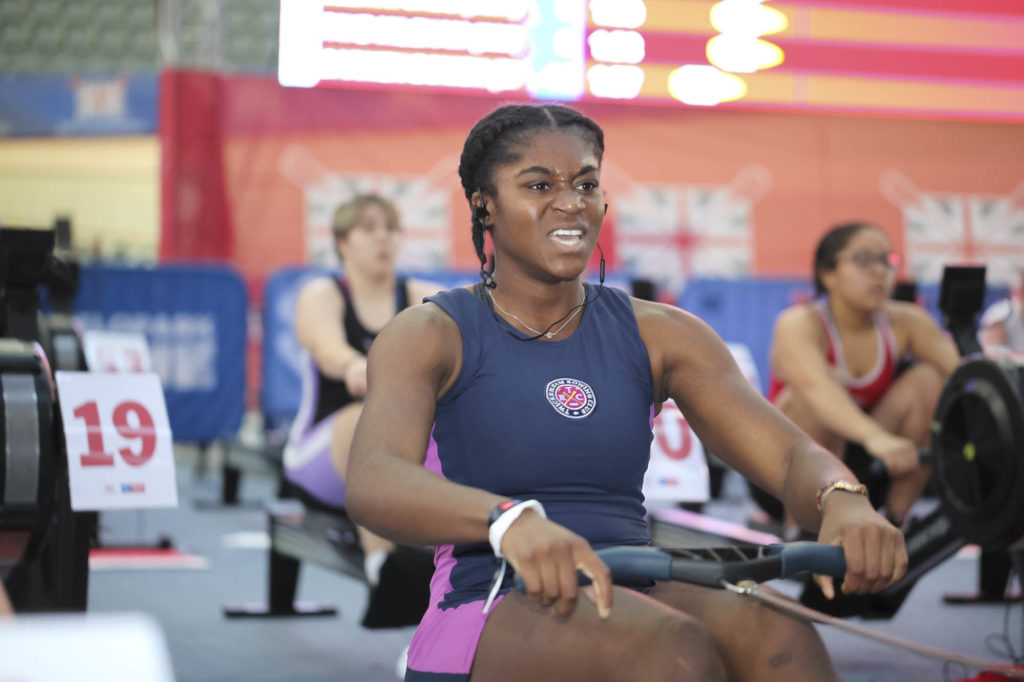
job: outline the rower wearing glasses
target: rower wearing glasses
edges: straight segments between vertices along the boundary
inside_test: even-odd
[[[843,458],[848,443],[860,444],[870,457],[882,460],[892,479],[885,503],[886,515],[899,526],[928,481],[929,469],[920,462],[918,452],[929,445],[929,426],[945,379],[960,361],[954,344],[920,305],[890,300],[900,261],[883,229],[868,223],[842,224],[830,230],[817,245],[814,261],[815,300],[785,309],[776,321],[772,349],[769,400],[821,445]],[[907,370],[898,371],[899,359],[909,354],[915,361]]]

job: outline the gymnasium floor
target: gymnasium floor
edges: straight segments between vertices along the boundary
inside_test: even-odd
[[[178,682],[357,682],[394,682],[396,659],[412,637],[413,628],[394,631],[366,631],[358,625],[366,599],[366,587],[349,578],[304,565],[298,593],[301,600],[333,603],[339,607],[339,616],[301,619],[225,620],[221,605],[265,600],[266,549],[265,520],[259,501],[270,497],[272,486],[270,480],[244,479],[241,493],[246,503],[230,509],[214,504],[219,492],[217,470],[196,477],[192,452],[179,449],[179,509],[108,513],[100,518],[105,543],[154,542],[161,536],[169,536],[177,549],[206,559],[205,569],[93,570],[90,580],[90,612],[143,611],[153,616],[163,628]],[[972,591],[976,586],[976,561],[961,556],[947,562],[921,579],[894,620],[867,622],[873,629],[963,653],[994,658],[985,640],[1004,631],[1004,606],[946,606],[940,599],[945,591]],[[843,680],[847,682],[903,682],[959,679],[976,673],[952,666],[947,672],[940,663],[827,628],[821,630]],[[709,511],[733,520],[742,520],[751,508],[740,481],[729,477],[722,500],[713,504]],[[1010,610],[1011,642],[1021,649],[1021,605]],[[793,593],[793,583],[782,583],[779,589]]]

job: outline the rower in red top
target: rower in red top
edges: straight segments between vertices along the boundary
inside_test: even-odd
[[[892,327],[886,314],[881,310],[874,311],[872,318],[878,351],[875,364],[865,376],[852,376],[846,366],[841,336],[826,299],[818,299],[811,303],[818,314],[825,336],[827,365],[833,370],[835,376],[846,389],[850,397],[861,409],[869,412],[886,393],[896,378],[899,359],[899,350]],[[787,385],[773,373],[770,379],[769,398],[773,403]]]
[[[930,422],[944,381],[960,361],[954,344],[920,305],[890,300],[899,261],[882,229],[867,223],[848,223],[831,229],[818,244],[813,265],[817,300],[785,309],[776,321],[771,357],[770,401],[813,438],[842,459],[847,443],[859,443],[870,456],[882,460],[893,479],[885,504],[888,517],[899,524],[922,491],[930,471],[918,461],[918,450],[928,446]],[[915,362],[899,373],[899,361],[909,355]]]

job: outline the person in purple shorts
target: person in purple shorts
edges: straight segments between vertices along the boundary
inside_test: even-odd
[[[366,354],[379,331],[396,313],[441,288],[431,283],[397,276],[395,263],[400,243],[400,219],[394,203],[376,194],[361,194],[340,205],[335,212],[332,225],[337,252],[345,270],[344,277],[317,277],[304,285],[297,296],[295,317],[296,335],[305,352],[302,380],[302,400],[283,453],[284,472],[293,492],[308,506],[345,514],[345,472],[352,437],[366,391]],[[410,595],[406,590],[410,566],[424,563],[415,553],[398,552],[393,543],[359,527],[359,540],[365,556],[365,572],[372,596],[363,623],[368,627],[386,627],[411,620],[395,613],[389,594]],[[427,562],[422,579],[424,593],[430,566]],[[412,622],[420,615],[410,608]]]
[[[672,306],[632,298],[619,291],[582,282],[607,209],[600,184],[604,134],[598,125],[573,109],[557,105],[501,107],[478,122],[465,141],[459,172],[471,208],[473,241],[482,264],[480,284],[436,295],[400,314],[384,328],[369,354],[368,391],[352,445],[347,476],[349,511],[358,522],[395,542],[436,545],[430,604],[410,645],[406,681],[415,682],[686,680],[837,680],[824,646],[811,626],[726,592],[669,581],[635,591],[611,585],[608,569],[593,551],[607,546],[649,544],[641,486],[650,450],[652,419],[663,401],[673,398],[704,443],[729,464],[783,500],[801,524],[825,542],[843,545],[849,568],[841,589],[858,593],[882,589],[905,573],[906,555],[901,533],[874,511],[844,464],[819,447],[749,387],[724,343],[703,322]],[[494,266],[488,272],[484,246],[487,232],[494,246]],[[512,570],[525,581],[527,595],[512,590]],[[578,589],[576,570],[591,576],[593,585]]]

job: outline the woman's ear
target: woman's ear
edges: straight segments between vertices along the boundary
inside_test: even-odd
[[[829,267],[821,267],[818,271],[817,275],[820,282],[827,292],[832,289],[836,274],[837,268],[835,267],[827,268]]]
[[[472,216],[474,220],[479,222],[486,228],[491,227],[487,223],[486,218],[490,215],[486,208],[485,200],[481,192],[477,191],[473,195],[471,199],[472,210]]]

